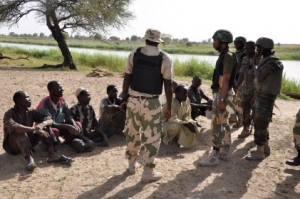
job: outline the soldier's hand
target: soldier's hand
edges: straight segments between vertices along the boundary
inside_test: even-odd
[[[164,119],[167,120],[171,117],[171,111],[169,109],[165,109],[164,114]]]

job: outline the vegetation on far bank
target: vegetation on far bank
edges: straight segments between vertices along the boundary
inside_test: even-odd
[[[0,47],[0,52],[8,56],[16,58],[22,56],[29,56],[30,61],[20,60],[16,60],[12,61],[8,60],[2,60],[1,62],[6,65],[19,65],[28,68],[33,68],[47,64],[55,64],[61,62],[63,58],[59,50],[28,50],[20,48],[14,47]],[[73,51],[72,55],[75,62],[78,66],[78,69],[82,71],[91,71],[92,68],[105,68],[112,72],[122,72],[126,63],[127,57],[118,56],[116,55],[90,54],[74,52]],[[192,77],[196,75],[201,76],[205,80],[212,80],[213,70],[214,66],[210,63],[205,61],[201,61],[195,58],[192,58],[186,61],[179,61],[178,59],[174,59],[174,71],[177,77]],[[284,74],[282,84],[282,90],[288,92],[300,93],[300,81],[295,79],[287,78]],[[284,99],[287,97],[281,94],[280,98]]]
[[[110,41],[88,40],[70,39],[72,38],[66,40],[69,47],[84,48],[100,49],[111,50],[117,50],[130,51],[144,44],[143,42],[119,41]],[[207,55],[218,55],[218,52],[213,49],[212,44],[207,42],[203,43],[199,42],[190,42],[184,43],[172,43],[160,46],[162,49],[171,54],[184,54]],[[16,37],[0,36],[0,42],[9,43],[32,44],[36,45],[53,46],[57,46],[56,41],[51,38],[27,37]],[[279,57],[283,60],[300,60],[300,44],[275,44],[274,50]],[[231,49],[235,49],[234,48],[233,44],[230,44]]]

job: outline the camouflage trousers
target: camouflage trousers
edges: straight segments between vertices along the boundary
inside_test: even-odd
[[[131,160],[135,159],[143,165],[151,168],[155,168],[155,159],[158,152],[161,140],[161,105],[158,98],[156,99],[146,99],[136,98],[130,97],[127,104],[125,125],[124,132],[126,139],[127,146],[125,154],[125,158]]]
[[[243,113],[242,105],[242,101],[243,95],[241,89],[240,89],[238,90],[237,90],[236,94],[233,98],[233,102],[232,102],[234,105],[234,109],[238,114],[242,115]]]
[[[269,123],[271,122],[272,118],[274,104],[276,97],[276,96],[268,94],[264,94],[264,95],[255,93],[255,97],[254,112],[254,130],[255,128],[254,136],[254,140],[255,144],[260,146],[265,144],[265,142],[269,140],[269,130],[268,132]]]
[[[224,147],[222,146],[230,145],[231,141],[230,124],[229,126],[228,119],[229,113],[226,111],[222,113],[221,117],[222,125],[217,125],[216,120],[216,115],[218,114],[217,103],[217,93],[214,93],[213,96],[212,116],[211,123],[211,129],[213,138],[212,143],[213,146],[219,148]],[[226,105],[228,105],[233,108],[234,105],[232,104],[233,96],[233,91],[228,91],[228,93],[225,99],[224,100]]]
[[[295,148],[298,150],[300,150],[300,108],[296,116],[296,119],[295,124],[293,128],[293,133]]]
[[[253,95],[245,95],[244,93],[243,98],[242,104],[243,116],[243,123],[244,127],[249,127],[251,124],[252,115],[251,114],[251,105],[250,105]]]

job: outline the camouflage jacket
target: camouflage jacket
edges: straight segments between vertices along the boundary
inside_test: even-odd
[[[244,57],[242,61],[242,65],[240,70],[240,74],[243,74],[244,76],[243,82],[241,88],[242,93],[245,95],[253,95],[254,91],[254,81],[255,77],[254,72],[253,58]]]

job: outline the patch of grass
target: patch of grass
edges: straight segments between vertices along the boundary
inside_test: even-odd
[[[21,66],[25,68],[34,68],[38,66],[43,66],[45,63],[49,65],[55,65],[63,62],[63,58],[59,50],[38,50],[34,49],[28,50],[15,47],[0,47],[0,52],[6,55],[14,58],[22,56],[29,56],[30,61],[22,60],[2,60],[1,62],[6,65],[17,65]],[[89,71],[93,68],[105,68],[113,72],[118,72],[123,71],[127,58],[125,57],[114,55],[92,54],[73,52],[72,55],[73,59],[77,66],[78,70],[83,71]],[[194,76],[197,75],[201,76],[203,80],[211,80],[212,78],[214,67],[212,64],[206,61],[201,61],[196,58],[192,58],[186,61],[180,61],[177,59],[174,60],[174,70],[176,77],[180,77],[184,78],[189,79]],[[300,93],[300,81],[296,79],[291,78],[287,78],[284,73],[282,83],[282,91],[296,93]],[[283,94],[279,94],[279,99],[287,99],[289,100],[292,99]],[[60,70],[68,70],[67,68]]]
[[[286,74],[284,74],[282,80],[282,91],[297,93],[300,93],[300,82],[298,78],[298,80],[294,78],[288,78],[287,79]]]

